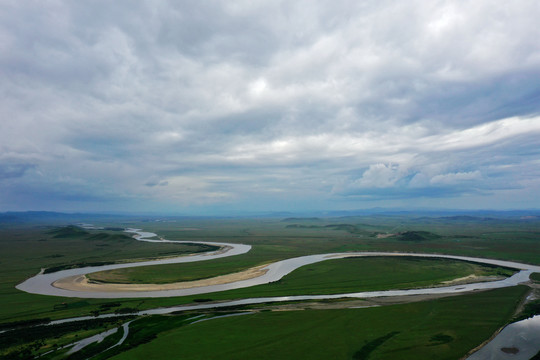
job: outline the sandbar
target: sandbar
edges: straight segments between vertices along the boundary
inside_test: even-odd
[[[263,269],[269,265],[264,264],[242,271],[210,278],[193,281],[189,281],[161,284],[132,284],[110,283],[104,283],[90,280],[84,275],[77,275],[68,277],[55,281],[52,285],[57,288],[74,291],[99,292],[139,291],[151,291],[174,290],[194,288],[208,286],[224,284],[255,278],[265,274],[269,269]]]

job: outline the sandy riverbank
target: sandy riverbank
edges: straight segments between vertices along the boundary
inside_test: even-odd
[[[201,280],[161,284],[129,284],[103,283],[91,281],[84,275],[73,276],[55,281],[52,285],[57,288],[74,291],[99,292],[139,291],[151,291],[172,290],[185,289],[224,284],[255,278],[264,275],[268,270],[264,268],[269,264],[265,264],[242,271],[238,272]]]
[[[483,282],[495,281],[504,279],[506,277],[502,276],[493,275],[487,276],[480,276],[473,274],[467,276],[446,281],[444,281],[440,284],[443,286],[452,285],[458,285],[474,283]]]

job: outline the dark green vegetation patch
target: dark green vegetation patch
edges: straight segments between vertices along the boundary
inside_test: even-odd
[[[402,241],[410,241],[414,242],[427,241],[438,239],[442,236],[426,231],[407,231],[396,235],[397,238]]]
[[[353,354],[353,359],[358,360],[367,360],[372,352],[378,347],[391,338],[399,333],[398,331],[394,331],[368,342],[358,351]]]
[[[430,343],[431,341],[432,345],[439,345],[448,343],[454,340],[455,339],[451,336],[446,334],[440,333],[435,335],[430,338]]]
[[[128,242],[134,241],[131,235],[120,233],[114,233],[119,231],[123,231],[123,228],[112,227],[103,229],[111,232],[95,232],[87,231],[77,226],[70,225],[58,228],[48,231],[48,233],[55,239],[80,239],[90,241],[101,241],[96,246],[104,247],[105,246],[111,246],[111,243]],[[114,264],[114,261],[86,261],[63,264],[46,268],[43,272],[46,274],[68,269]],[[186,243],[181,246],[193,247],[191,252],[195,253],[212,251],[216,251],[220,247],[203,244]],[[167,252],[161,251],[158,255],[163,256],[178,255],[183,252],[171,251]],[[65,256],[61,254],[53,254],[48,256],[50,258],[59,258]]]
[[[540,315],[540,299],[538,300],[534,300],[529,302],[525,304],[521,312],[513,321],[517,321],[525,319],[532,317],[536,315]]]
[[[7,331],[0,336],[0,355],[2,359],[25,359],[32,358],[37,354],[45,352],[51,349],[60,347],[111,328],[118,326],[129,318],[113,318],[111,319],[95,319],[52,325],[38,325]]]
[[[48,232],[50,234],[55,238],[59,238],[80,237],[85,237],[91,234],[87,231],[79,227],[72,225],[68,225],[70,226],[67,226],[55,229]]]
[[[118,229],[117,227],[107,231],[114,231],[113,233],[109,232],[99,232],[97,233],[94,231],[91,232],[83,229],[77,226],[71,225],[67,226],[58,228],[52,230],[47,233],[53,236],[52,237],[56,239],[69,238],[83,238],[87,240],[129,240],[133,238],[129,235],[124,233],[117,233]]]

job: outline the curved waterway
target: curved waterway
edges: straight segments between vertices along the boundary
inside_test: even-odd
[[[279,261],[271,264],[262,269],[265,273],[259,277],[222,284],[196,287],[183,289],[151,291],[79,291],[62,289],[54,286],[55,282],[69,277],[80,276],[100,271],[144,266],[182,263],[208,260],[246,253],[251,249],[250,245],[240,244],[209,242],[196,242],[209,245],[220,246],[220,250],[208,253],[149,261],[89,267],[65,270],[47,274],[39,274],[17,285],[18,289],[30,293],[56,296],[86,298],[130,298],[171,297],[204,294],[234,289],[244,288],[276,281],[300,267],[326,260],[351,257],[384,256],[409,256],[431,258],[443,258],[475,262],[513,268],[522,270],[505,280],[431,288],[403,290],[374,291],[329,295],[317,295],[284,297],[288,300],[310,300],[339,298],[343,297],[362,298],[413,295],[457,293],[483,289],[492,289],[513,286],[529,280],[529,275],[533,272],[540,272],[540,266],[512,262],[508,261],[451,255],[435,254],[376,252],[355,252],[323,254],[304,256]],[[148,232],[144,232],[138,229],[127,229],[126,231],[135,234],[134,238],[140,241],[160,243],[193,243],[193,242],[153,239],[158,235]]]
[[[503,329],[495,338],[482,348],[466,359],[468,360],[505,360],[509,359],[516,360],[528,360],[535,356],[540,350],[540,315],[538,315],[527,319],[510,324]]]
[[[170,264],[209,260],[246,253],[251,249],[250,245],[212,242],[197,242],[204,244],[219,246],[220,250],[208,253],[150,261],[118,264],[65,270],[49,274],[39,274],[18,285],[18,289],[31,293],[58,296],[88,298],[119,298],[168,297],[201,294],[248,287],[276,281],[298,268],[302,266],[326,260],[351,257],[384,256],[406,256],[453,259],[513,268],[521,271],[504,280],[461,285],[420,289],[377,291],[327,295],[288,296],[242,299],[213,303],[179,306],[146,310],[137,312],[132,315],[167,314],[180,311],[220,308],[243,305],[276,302],[346,298],[365,298],[413,295],[458,293],[484,289],[492,289],[513,286],[529,280],[529,275],[533,272],[540,272],[540,266],[491,259],[437,254],[372,252],[356,252],[312,255],[299,257],[276,262],[265,267],[266,273],[256,278],[224,284],[177,290],[149,291],[128,291],[114,292],[74,291],[57,288],[52,283],[67,277],[84,275],[100,271],[151,265]],[[538,336],[540,317],[536,317],[509,325],[492,341],[468,359],[527,359],[540,349]],[[155,239],[156,234],[135,229],[127,229],[126,231],[134,234],[135,240],[159,243],[194,243],[192,242]],[[87,316],[53,321],[50,325],[93,318]],[[102,318],[126,316],[118,314],[104,314],[96,317]]]

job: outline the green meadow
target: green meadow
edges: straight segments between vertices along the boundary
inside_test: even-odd
[[[171,329],[167,329],[168,316],[162,319],[163,325],[154,320],[153,325],[157,334],[155,339],[117,356],[112,359],[142,359],[155,358],[157,353],[162,358],[203,359],[361,359],[458,359],[477,346],[511,318],[518,302],[526,291],[525,287],[517,287],[417,303],[360,309],[320,310],[261,312],[255,314],[215,319]]]
[[[447,281],[472,275],[481,276],[509,276],[514,272],[508,269],[483,266],[466,262],[443,259],[438,259],[369,257],[370,258],[351,258],[331,260],[305,266],[294,271],[280,280],[269,284],[260,285],[245,289],[233,290],[226,292],[243,298],[248,294],[258,297],[297,295],[335,294],[365,291],[374,291],[394,289],[408,289],[435,286]]]
[[[106,228],[99,230],[85,230],[71,225],[75,221],[0,223],[0,267],[0,330],[19,326],[24,334],[31,324],[52,319],[111,313],[123,313],[165,306],[250,297],[345,293],[362,291],[424,287],[467,276],[510,276],[512,270],[459,261],[408,257],[398,259],[381,257],[336,259],[301,267],[277,282],[248,288],[196,296],[138,299],[78,299],[27,294],[14,288],[17,284],[44,269],[54,270],[88,265],[161,258],[213,250],[209,247],[193,244],[159,244],[139,242],[119,230],[128,227],[142,228],[170,240],[232,242],[252,245],[252,250],[246,254],[204,262],[134,268],[127,270],[97,273],[91,276],[103,282],[162,283],[201,279],[241,271],[254,266],[303,255],[353,251],[389,251],[439,253],[493,258],[540,264],[540,220],[518,218],[428,217],[409,214],[337,218],[239,219],[199,219],[171,218],[164,221],[142,218],[117,218],[79,219]],[[130,334],[127,341],[131,347],[125,358],[149,357],[149,352],[162,348],[159,358],[168,358],[176,348],[186,358],[247,358],[259,353],[261,358],[388,358],[414,358],[413,353],[424,355],[416,358],[457,358],[488,338],[493,332],[512,317],[528,288],[516,287],[421,302],[364,309],[303,310],[282,312],[264,311],[251,315],[211,320],[191,325],[180,315],[136,319],[132,326],[136,329],[149,320],[154,326]],[[53,348],[118,325],[113,322],[89,324],[85,329],[62,328],[57,337],[48,340],[22,336],[16,345],[0,345],[0,358],[17,354],[42,354]],[[96,345],[72,357],[98,354],[105,349]],[[62,358],[62,352],[56,352],[46,358]],[[178,320],[173,327],[164,326],[174,318]],[[173,338],[186,339],[189,346],[183,345]],[[118,347],[116,355],[128,349]],[[421,322],[423,326],[406,327]],[[102,353],[101,358],[115,355]],[[483,330],[471,331],[479,325]],[[211,316],[212,310],[202,315]],[[538,273],[532,279],[539,281]],[[166,344],[160,339],[170,339]]]

